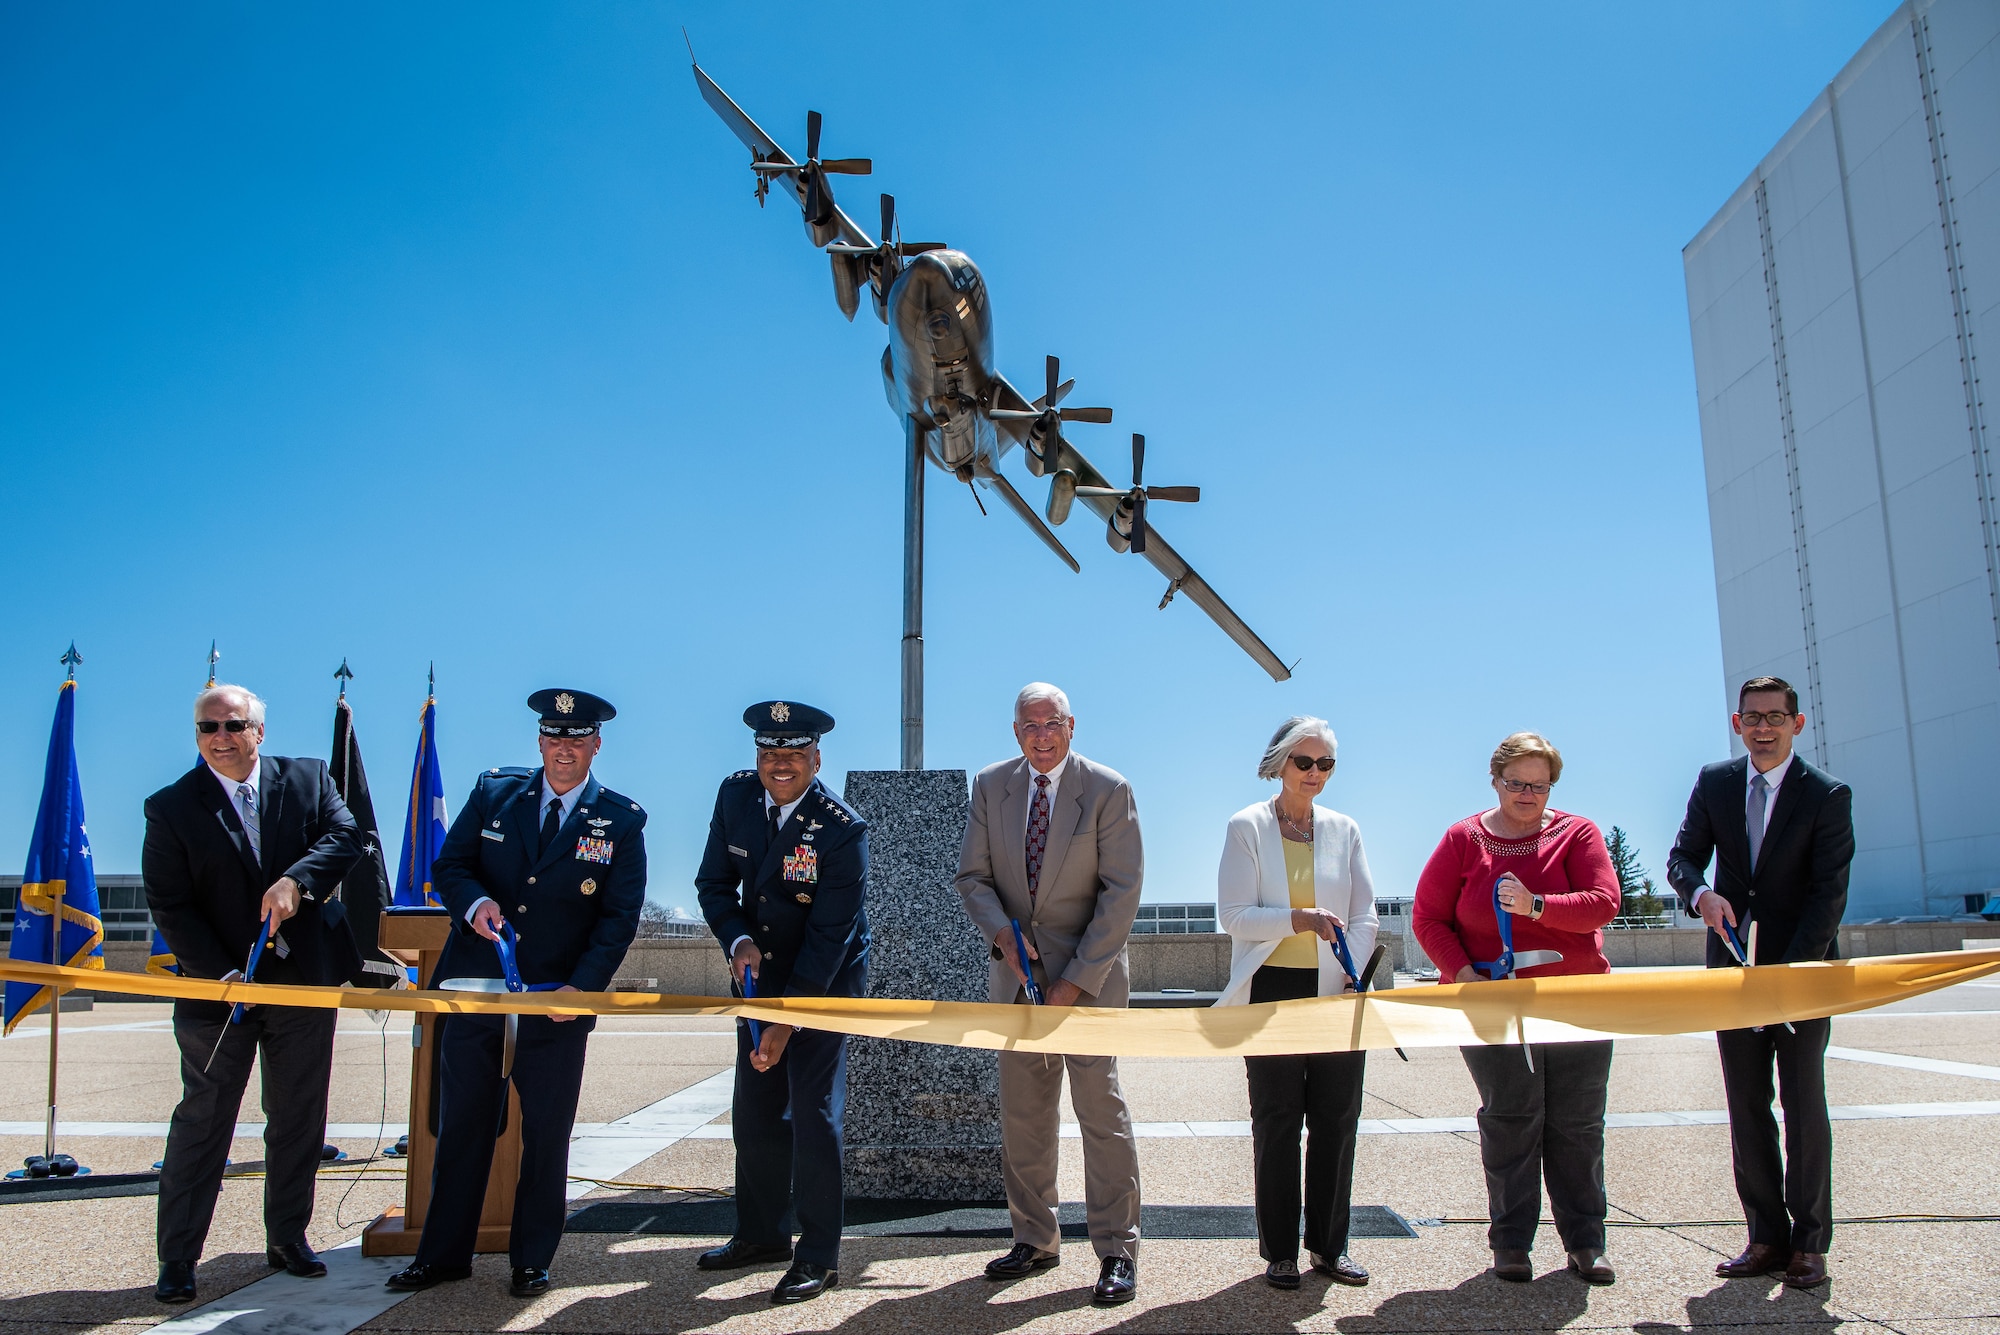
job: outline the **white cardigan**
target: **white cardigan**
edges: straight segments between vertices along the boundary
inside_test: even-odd
[[[1219,926],[1233,938],[1231,974],[1217,1006],[1248,1004],[1252,977],[1286,937],[1292,936],[1290,891],[1282,838],[1271,802],[1266,799],[1231,816],[1219,869],[1218,910]],[[1356,969],[1365,968],[1379,929],[1371,878],[1356,822],[1346,815],[1315,804],[1313,855],[1315,905],[1340,917]],[[1318,941],[1319,996],[1338,995],[1349,985],[1330,942]]]

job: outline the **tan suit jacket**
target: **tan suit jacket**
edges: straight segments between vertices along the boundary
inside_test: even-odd
[[[955,883],[969,914],[990,945],[989,1001],[1015,1002],[1022,988],[998,949],[998,940],[1010,936],[1015,919],[1038,954],[1047,981],[1065,977],[1086,994],[1084,1004],[1125,1007],[1129,999],[1129,970],[1126,946],[1140,901],[1143,876],[1142,840],[1131,787],[1121,774],[1071,752],[1051,808],[1049,835],[1036,894],[1031,902],[1026,872],[1026,829],[1034,771],[1022,756],[980,770],[972,786],[970,815]]]

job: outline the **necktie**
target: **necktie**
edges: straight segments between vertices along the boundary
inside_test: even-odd
[[[771,845],[775,845],[779,837],[782,824],[780,807],[768,804],[767,809],[768,839]]]
[[[548,802],[544,820],[540,832],[540,851],[545,852],[555,841],[559,833],[561,825],[561,798],[551,798]]]
[[[1048,839],[1050,816],[1050,809],[1047,791],[1050,780],[1046,774],[1035,776],[1036,791],[1031,802],[1026,835],[1026,866],[1028,886],[1032,902],[1038,891],[1039,877]]]
[[[1765,835],[1768,784],[1763,773],[1754,774],[1751,782],[1747,813],[1747,821],[1751,868],[1754,874]]]
[[[236,792],[241,819],[254,856],[261,862],[261,826],[255,793],[247,783],[239,783]]]

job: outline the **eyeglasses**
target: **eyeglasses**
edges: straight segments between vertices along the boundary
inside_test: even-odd
[[[1551,791],[1552,783],[1533,783],[1510,779],[1502,778],[1497,781],[1508,792],[1513,794],[1530,793],[1537,795],[1546,795]]]
[[[1059,718],[1045,722],[1021,721],[1016,726],[1023,732],[1031,734],[1048,734],[1053,735],[1065,732],[1069,725],[1069,719]]]
[[[220,730],[225,730],[232,734],[242,733],[255,726],[252,721],[245,719],[218,720],[197,720],[195,726],[198,732],[205,735],[213,734]]]
[[[1742,712],[1738,715],[1741,726],[1749,728],[1753,728],[1761,726],[1780,727],[1796,716],[1789,711],[1773,710],[1763,713],[1753,712]]]
[[[1316,768],[1323,773],[1332,771],[1335,767],[1335,759],[1331,757],[1324,757],[1314,758],[1296,755],[1288,757],[1290,761],[1300,772],[1308,772]]]

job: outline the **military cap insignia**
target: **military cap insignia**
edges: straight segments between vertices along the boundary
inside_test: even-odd
[[[573,713],[575,706],[575,699],[569,692],[565,691],[557,693],[554,702],[559,713],[566,714]]]
[[[782,723],[788,721],[791,711],[789,706],[786,702],[781,701],[772,703],[769,713],[773,722]]]
[[[594,894],[597,888],[597,883],[594,878],[586,878],[579,884],[579,890],[583,895],[588,896]]]

